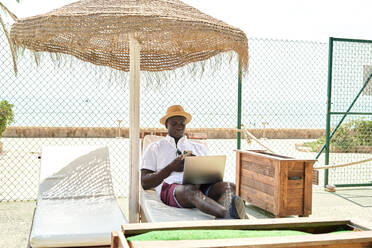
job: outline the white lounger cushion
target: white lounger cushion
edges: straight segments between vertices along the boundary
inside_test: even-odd
[[[89,202],[84,199],[82,200],[44,200],[39,202],[35,212],[33,225],[30,242],[32,247],[61,247],[109,245],[111,241],[111,232],[114,230],[120,230],[121,225],[126,223],[126,222],[115,199],[109,199],[98,202],[93,201]]]
[[[109,245],[111,241],[111,232],[114,230],[120,230],[121,226],[127,222],[118,205],[114,194],[111,179],[111,174],[109,166],[109,156],[107,147],[85,147],[43,147],[42,152],[42,156],[39,193],[30,238],[30,243],[32,247],[57,247],[90,246]]]
[[[179,221],[207,220],[215,219],[215,217],[204,213],[199,210],[195,208],[189,209],[191,208],[177,208],[168,206],[161,201],[157,195],[156,191],[152,190],[143,190],[142,188],[140,197],[141,203],[141,207],[144,214],[147,222],[156,222]]]

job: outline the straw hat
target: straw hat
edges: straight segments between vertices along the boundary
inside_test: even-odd
[[[182,116],[186,118],[186,124],[190,122],[192,119],[192,115],[184,111],[183,107],[180,105],[174,105],[169,107],[168,108],[165,115],[160,119],[160,123],[164,125],[167,119],[176,116]]]

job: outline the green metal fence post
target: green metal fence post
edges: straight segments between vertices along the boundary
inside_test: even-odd
[[[354,99],[346,111],[347,112],[331,112],[328,114],[333,115],[344,115],[333,130],[331,134],[329,135],[329,139],[331,140],[333,136],[341,125],[346,117],[348,116],[346,115],[371,115],[371,113],[365,112],[350,112],[350,110],[351,110],[358,99],[367,86],[372,77],[372,73],[371,73],[367,80],[364,82],[363,86]],[[322,146],[315,159],[318,159],[320,155],[326,147],[326,144]]]
[[[333,37],[330,37],[329,40],[328,71],[328,76],[327,97],[327,108],[326,129],[326,142],[325,165],[329,165],[329,158],[330,138],[330,126],[331,116],[330,111],[331,113],[331,108],[332,82],[332,77],[333,57]],[[327,168],[325,171],[324,183],[324,187],[328,185],[328,180],[329,172]]]
[[[237,126],[238,131],[241,130],[241,114],[242,108],[241,110],[242,100],[242,69],[240,61],[240,59],[239,58],[238,73],[238,101]],[[241,132],[238,132],[237,135],[237,149],[240,149],[241,147]]]

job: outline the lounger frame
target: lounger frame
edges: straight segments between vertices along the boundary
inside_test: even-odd
[[[367,247],[372,247],[372,223],[364,223],[360,220],[333,219],[329,220],[325,219],[299,218],[283,218],[281,219],[249,220],[224,220],[181,222],[153,223],[129,224],[123,225],[121,231],[112,232],[112,248],[140,248],[151,247],[155,248],[160,247],[235,247],[260,248],[267,247],[271,248],[290,247],[347,248],[354,247],[358,248]],[[130,243],[126,238],[135,235],[155,230],[175,230],[198,229],[227,229],[260,230],[272,230],[285,229],[311,232],[314,235],[305,235],[286,237],[256,238],[198,240],[155,241],[138,241]],[[355,232],[339,233],[327,233],[327,231],[333,231],[340,226],[347,226]]]

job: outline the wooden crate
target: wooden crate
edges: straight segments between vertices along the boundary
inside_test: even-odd
[[[363,223],[359,220],[331,219],[287,218],[281,219],[247,220],[221,220],[199,221],[175,222],[142,223],[140,224],[126,224],[122,226],[122,230],[113,232],[111,248],[141,248],[172,247],[234,247],[261,248],[266,247],[270,248],[295,247],[324,248],[361,248],[372,247],[372,228],[371,223]],[[279,237],[275,237],[220,239],[188,240],[156,241],[139,241],[129,242],[127,238],[134,235],[145,233],[150,231],[169,230],[189,230],[191,229],[215,229],[264,230],[295,230],[309,233],[312,235],[306,235]],[[347,230],[351,230],[354,232],[333,233],[340,228]]]
[[[269,153],[262,151],[246,151],[238,150],[236,153],[236,194],[242,197],[242,199],[273,214],[277,217],[282,217],[292,215],[297,215],[306,217],[311,214],[312,204],[312,194],[313,166],[314,160],[310,160],[296,159],[284,156]]]

